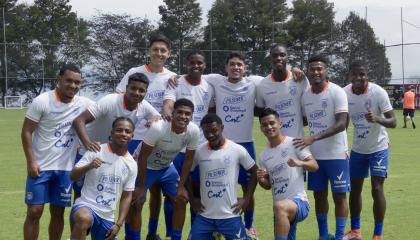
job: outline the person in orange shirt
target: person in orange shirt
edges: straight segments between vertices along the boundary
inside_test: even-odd
[[[404,100],[403,107],[404,123],[404,127],[402,128],[407,128],[407,123],[408,119],[410,119],[414,130],[416,127],[416,126],[414,122],[415,101],[415,98],[414,87],[412,87],[407,91],[405,92],[403,96]]]

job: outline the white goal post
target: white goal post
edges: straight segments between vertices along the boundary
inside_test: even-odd
[[[4,107],[6,109],[22,109],[23,107],[23,97],[21,96],[5,96],[5,100]]]

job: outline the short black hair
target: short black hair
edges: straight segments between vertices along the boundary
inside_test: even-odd
[[[308,61],[308,65],[309,64],[313,62],[321,62],[325,64],[327,67],[328,65],[328,60],[325,56],[321,55],[315,55],[311,57],[310,57]]]
[[[132,128],[132,129],[134,133],[135,126],[133,122],[130,118],[126,117],[119,117],[115,119],[112,124],[112,129],[115,129],[115,127],[118,122],[125,121],[129,122]]]
[[[193,112],[194,110],[194,104],[189,100],[185,98],[180,98],[182,99],[178,99],[174,104],[174,109],[175,111],[178,107],[182,106],[185,106],[190,107]]]
[[[357,61],[353,61],[350,65],[349,69],[350,71],[356,68],[363,68],[367,70],[367,66],[366,68],[367,65],[363,62],[359,60],[355,60]]]
[[[72,63],[68,63],[64,65],[60,68],[59,72],[59,76],[63,76],[66,70],[67,70],[81,74],[80,68],[76,65]]]
[[[261,119],[269,115],[273,115],[277,118],[279,118],[279,116],[278,112],[271,108],[264,108],[259,114],[259,120],[261,123]]]
[[[189,61],[191,57],[195,55],[200,55],[204,57],[202,58],[205,58],[203,52],[197,49],[195,50],[193,50],[187,54],[186,59],[188,61]]]
[[[225,63],[226,64],[228,64],[229,60],[233,58],[237,58],[241,60],[245,63],[245,57],[243,53],[238,51],[234,51],[230,53],[229,53],[226,58]]]
[[[220,125],[223,124],[221,119],[217,114],[213,113],[209,113],[205,115],[202,119],[200,123],[200,126],[204,126],[203,125],[215,122]]]
[[[167,46],[169,50],[171,47],[171,43],[169,39],[170,38],[168,38],[164,35],[160,33],[152,35],[149,39],[149,49],[153,44],[155,42],[164,42]]]
[[[147,76],[145,74],[141,73],[133,73],[135,74],[131,74],[128,78],[128,83],[129,85],[132,81],[141,82],[147,85],[148,87],[149,83],[149,80]]]
[[[287,54],[287,46],[284,44],[276,43],[272,45],[269,50],[269,54],[271,55],[272,51],[276,48],[280,48],[280,47],[285,49]]]

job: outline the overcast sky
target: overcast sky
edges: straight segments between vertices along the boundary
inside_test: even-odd
[[[365,14],[365,9],[367,6],[367,20],[374,30],[376,35],[381,42],[387,45],[401,44],[401,6],[403,10],[403,16],[404,22],[403,26],[404,32],[404,43],[420,43],[420,0],[401,0],[397,1],[391,0],[333,0],[336,13],[336,20],[341,21],[347,17],[350,11],[354,11],[364,18]],[[158,6],[163,4],[163,0],[119,0],[115,1],[111,0],[70,0],[73,10],[77,11],[78,15],[87,18],[95,14],[96,10],[103,12],[120,13],[126,13],[136,17],[148,17],[155,25],[159,21]],[[416,75],[420,77],[420,65],[419,61],[420,51],[420,45],[404,46],[404,60],[405,78]],[[387,55],[390,61],[392,68],[393,79],[397,79],[402,78],[401,50],[401,46],[397,47],[387,48]],[[203,18],[206,18],[207,12],[211,7],[213,0],[198,0],[203,11]],[[22,0],[18,1],[31,3],[31,0]]]

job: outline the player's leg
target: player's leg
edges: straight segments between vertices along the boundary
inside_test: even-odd
[[[149,190],[150,195],[149,208],[150,215],[149,217],[148,230],[147,239],[151,240],[157,237],[157,233],[158,223],[160,212],[162,198],[161,194],[161,190],[158,184],[156,183],[154,184],[153,184]]]
[[[71,235],[71,239],[86,239],[88,232],[93,224],[94,220],[92,213],[92,210],[87,207],[83,205],[79,204],[74,206],[73,207],[70,214],[70,220],[72,223]]]
[[[413,129],[417,128],[416,127],[414,120],[414,115],[415,109],[412,109],[410,112],[410,117]]]
[[[73,182],[74,201],[73,199],[74,203],[75,201],[75,200],[81,196],[81,190],[83,186],[84,181],[84,177],[83,177],[77,181]],[[76,154],[75,160],[75,164],[84,156],[78,152],[81,150],[78,150]]]
[[[50,181],[50,215],[51,215],[49,227],[49,231],[50,239],[61,239],[62,234],[64,226],[64,213],[65,207],[70,207],[71,205],[72,187],[73,185],[70,179],[70,171],[52,171],[53,173],[52,181]]]
[[[406,128],[407,126],[408,113],[408,109],[404,108],[403,111],[403,116],[404,124],[403,128]]]
[[[201,216],[202,215],[197,215],[196,219],[195,219],[193,224],[191,227],[191,239],[194,240],[212,240],[212,235],[215,230],[214,221],[216,220],[212,220]]]
[[[275,228],[274,229],[275,240],[287,240],[287,236],[289,235],[290,225],[290,223],[294,221],[297,211],[297,206],[295,202],[291,200],[287,199],[284,200],[275,202],[273,206],[274,218],[275,222],[274,223]]]
[[[289,240],[297,240],[296,236],[297,224],[305,220],[309,214],[310,207],[308,202],[309,201],[296,198],[292,200],[297,205],[296,212],[294,219],[290,218],[290,227],[289,232],[287,238]]]
[[[39,231],[39,221],[41,217],[43,212],[44,206],[43,204],[39,205],[27,205],[27,210],[26,217],[24,223],[24,238],[25,240],[29,240],[34,239],[34,240],[38,239]]]
[[[51,218],[50,219],[49,228],[48,228],[50,240],[59,239],[61,239],[62,234],[64,226],[64,213],[65,207],[51,204],[50,207],[50,214]]]

